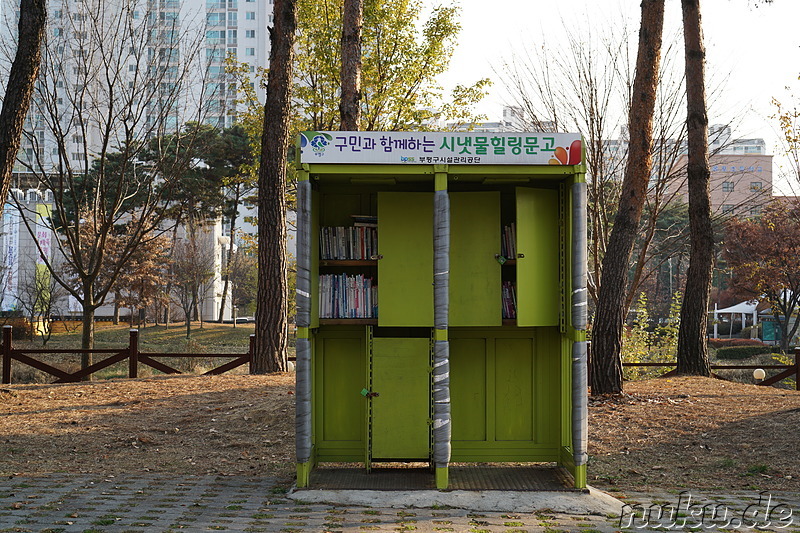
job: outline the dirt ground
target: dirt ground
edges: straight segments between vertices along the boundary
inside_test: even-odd
[[[762,490],[800,491],[800,466],[796,460],[799,447],[797,429],[800,425],[800,392],[731,382],[716,379],[683,377],[655,379],[625,384],[625,394],[621,397],[590,401],[590,451],[589,478],[590,484],[607,489],[647,490],[653,487],[669,489]]]
[[[266,376],[237,375],[152,378],[52,385],[5,385],[0,390],[0,475],[31,475],[60,472],[112,475],[141,471],[190,474],[274,475],[290,483],[294,468],[294,374],[281,374]],[[624,396],[590,401],[590,484],[609,490],[633,490],[699,488],[734,490],[800,490],[800,468],[797,463],[797,429],[800,425],[800,392],[700,378],[670,378],[627,383]]]
[[[67,384],[39,385],[5,385],[0,391],[0,475],[50,473],[54,472],[114,474],[137,471],[191,474],[270,474],[289,479],[294,469],[294,373],[263,376],[242,375],[157,377],[132,380],[125,379]]]

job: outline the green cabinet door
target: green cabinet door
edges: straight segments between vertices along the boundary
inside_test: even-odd
[[[517,242],[517,326],[554,326],[559,324],[560,299],[559,281],[559,244],[558,191],[551,189],[521,188],[516,189]]]
[[[399,460],[429,459],[430,440],[428,420],[430,416],[430,340],[422,338],[373,338],[372,391],[378,395],[372,398],[371,450],[373,459],[380,460],[392,459]]]
[[[449,326],[498,326],[502,324],[501,301],[501,266],[497,261],[495,255],[501,252],[500,192],[464,192],[450,194],[451,233],[450,238]]]
[[[407,193],[379,192],[378,197],[378,243],[379,253],[382,257],[378,262],[378,322],[380,326],[406,326],[433,327],[433,193]]]

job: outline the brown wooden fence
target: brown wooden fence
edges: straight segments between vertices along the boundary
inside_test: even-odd
[[[754,384],[761,386],[770,386],[785,379],[794,377],[796,390],[800,390],[800,348],[796,348],[794,355],[794,364],[750,365],[728,365],[714,364],[710,365],[711,370],[725,370],[748,369],[753,370],[757,369],[770,370],[782,370],[777,374],[767,378]],[[622,367],[663,367],[674,368],[658,377],[668,377],[676,374],[675,368],[678,364],[675,362],[635,362],[629,363],[623,362]],[[588,369],[589,383],[591,383],[591,348],[587,359]],[[713,377],[724,379],[717,375],[712,373]]]
[[[138,377],[139,364],[143,364],[167,374],[181,374],[182,372],[156,359],[159,358],[232,358],[232,360],[204,373],[204,375],[217,375],[250,363],[254,352],[254,335],[250,336],[249,349],[247,353],[219,353],[209,354],[140,352],[138,348],[138,330],[131,329],[128,347],[116,349],[94,349],[90,350],[70,349],[17,349],[13,347],[12,326],[4,326],[2,333],[2,384],[11,384],[11,366],[13,361],[33,367],[55,377],[55,383],[77,382],[98,371],[128,359],[128,377],[133,378]],[[70,373],[37,359],[36,356],[60,354],[98,354],[106,357],[102,360],[76,372]]]

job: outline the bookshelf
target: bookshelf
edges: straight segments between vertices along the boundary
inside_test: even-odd
[[[550,165],[547,159],[523,157],[508,162],[491,158],[438,164],[428,154],[457,143],[478,151],[484,138],[513,154],[524,149],[515,142],[562,143],[575,149],[575,137],[457,134],[457,141],[445,134],[350,132],[345,143],[337,146],[338,132],[312,132],[317,146],[301,144],[299,157],[298,276],[308,280],[302,287],[298,280],[298,426],[307,430],[298,432],[298,487],[312,483],[311,471],[316,463],[355,462],[369,470],[374,463],[431,462],[437,487],[448,487],[448,462],[557,462],[573,473],[576,488],[585,486],[585,466],[575,445],[585,438],[573,424],[572,412],[583,396],[573,386],[573,348],[584,341],[583,325],[572,321],[573,272],[586,268],[573,247],[573,231],[585,213],[575,206],[575,192],[583,189],[583,165]],[[414,147],[405,164],[381,159],[390,147]],[[449,398],[448,409],[442,411],[436,398]],[[449,368],[448,379],[436,373]]]

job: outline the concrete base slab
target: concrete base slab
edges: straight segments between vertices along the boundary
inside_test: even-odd
[[[304,502],[391,508],[419,508],[448,507],[481,511],[522,512],[548,511],[559,513],[581,515],[619,515],[623,505],[621,501],[590,486],[587,491],[559,492],[547,491],[465,491],[461,490],[449,491],[424,490],[406,491],[340,490],[293,489],[287,496],[292,499]]]

